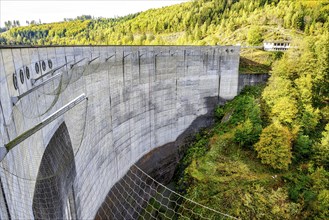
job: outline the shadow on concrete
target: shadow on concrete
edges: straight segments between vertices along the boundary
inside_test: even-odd
[[[213,116],[214,110],[218,103],[223,101],[216,96],[206,98],[207,107],[208,111],[207,114],[197,117],[187,129],[177,138],[175,142],[171,142],[154,149],[142,157],[136,164],[136,165],[153,178],[164,185],[169,183],[172,179],[176,168],[180,160],[183,156],[186,150],[187,146],[185,143],[186,139],[197,132],[202,128],[211,126],[214,122],[214,118]],[[116,183],[108,193],[105,199],[99,209],[95,217],[96,220],[107,219],[137,219],[142,211],[143,207],[147,206],[147,202],[153,195],[152,188],[156,187],[154,182],[150,181],[149,183],[136,178],[132,181],[131,177],[126,174],[120,181]],[[128,173],[138,173],[134,167],[131,167]],[[138,195],[132,199],[130,195]],[[137,184],[139,187],[135,188]]]
[[[74,155],[70,138],[66,124],[62,123],[54,134],[46,148],[40,166],[36,182],[32,208],[35,219],[66,219],[70,217],[76,218],[75,212],[74,199],[73,182],[76,175],[76,169],[74,159]]]

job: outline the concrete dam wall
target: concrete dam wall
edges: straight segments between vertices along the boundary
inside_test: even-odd
[[[0,219],[67,218],[90,219],[95,218],[112,187],[123,177],[133,164],[138,162],[151,172],[164,164],[170,164],[170,153],[177,145],[168,147],[168,143],[174,143],[187,133],[206,124],[206,120],[199,120],[211,113],[220,100],[228,100],[237,95],[239,76],[238,72],[240,48],[233,46],[202,46],[198,47],[186,46],[131,46],[79,46],[75,47],[7,48],[0,49],[0,146],[2,150],[7,149],[8,153],[0,163]],[[86,97],[77,102],[71,102],[78,97]],[[162,158],[165,163],[158,163],[157,158]],[[162,153],[155,151],[162,146]],[[154,151],[157,157],[149,156]]]

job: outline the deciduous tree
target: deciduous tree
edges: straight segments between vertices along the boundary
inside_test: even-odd
[[[277,123],[273,123],[265,128],[263,130],[260,136],[260,140],[255,144],[255,148],[262,163],[267,164],[276,169],[287,170],[289,165],[291,162],[292,154],[291,150],[292,146],[292,135],[288,128],[281,125]]]

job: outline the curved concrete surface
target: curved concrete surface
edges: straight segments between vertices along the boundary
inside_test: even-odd
[[[72,147],[74,158],[75,172],[65,171],[70,177],[74,176],[72,190],[70,181],[60,181],[65,186],[59,194],[73,192],[74,196],[64,197],[71,202],[64,201],[58,215],[64,217],[75,216],[79,219],[93,219],[112,186],[122,178],[131,166],[154,149],[176,141],[197,118],[210,112],[220,99],[232,99],[238,92],[239,47],[231,46],[202,47],[168,46],[131,47],[115,46],[82,46],[78,47],[4,48],[0,49],[0,146],[13,147],[0,164],[1,189],[0,196],[0,218],[27,219],[43,217],[36,212],[42,213],[42,207],[36,207],[33,203],[36,194],[40,191],[38,183],[44,164],[43,159],[48,147],[57,135],[56,131],[65,123]],[[40,130],[30,136],[28,135],[33,127],[84,92],[88,99],[74,107]],[[22,134],[28,137],[15,147],[12,143]],[[74,208],[63,208],[64,204],[74,204]],[[59,152],[66,155],[65,149]]]

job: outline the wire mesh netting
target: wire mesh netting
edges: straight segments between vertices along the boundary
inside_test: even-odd
[[[122,179],[113,186],[111,191],[107,196],[101,207],[96,215],[96,219],[237,219],[234,217],[218,211],[196,202],[181,195],[169,187],[162,184],[153,178],[136,165],[133,165]]]

